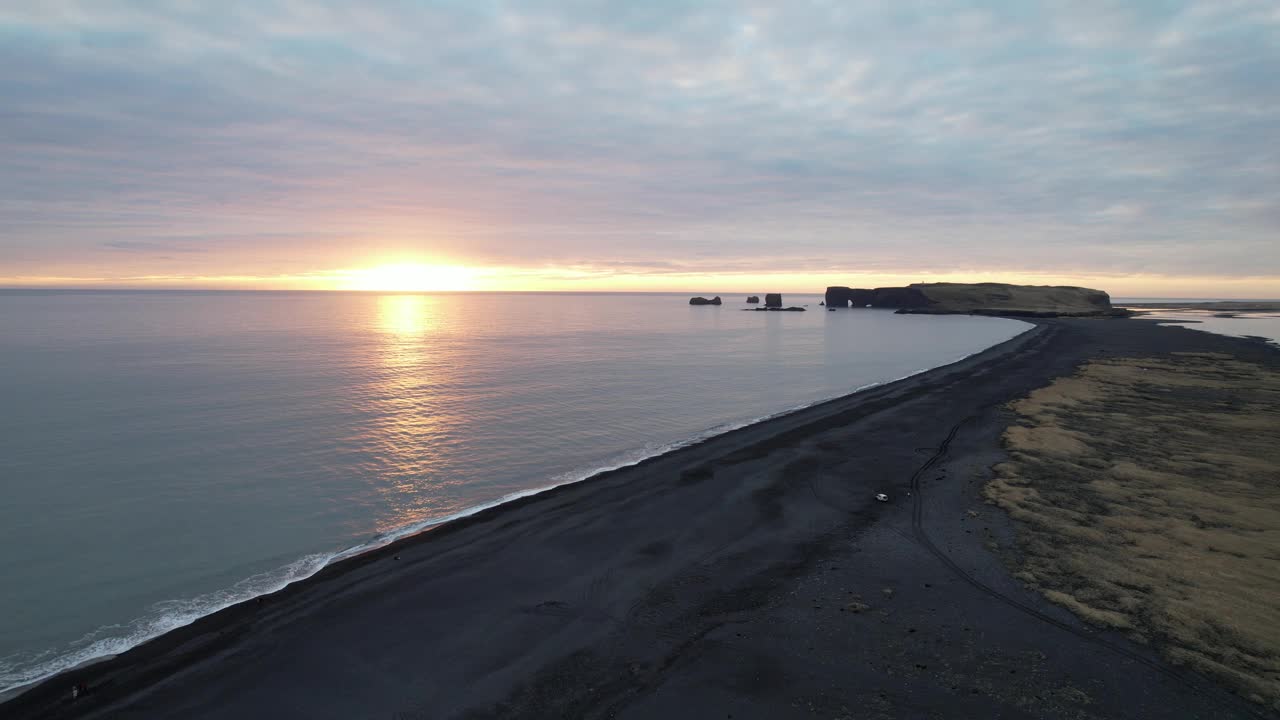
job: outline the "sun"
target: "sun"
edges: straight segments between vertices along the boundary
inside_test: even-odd
[[[475,270],[464,266],[409,263],[399,263],[349,271],[344,273],[339,287],[346,290],[393,292],[428,292],[474,290]]]

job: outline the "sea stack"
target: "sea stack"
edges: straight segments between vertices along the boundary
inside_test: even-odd
[[[754,295],[747,297],[745,302],[749,304],[758,304],[760,301],[759,297]]]
[[[782,308],[782,295],[779,293],[768,293],[765,297],[765,307],[773,307]]]
[[[689,300],[689,305],[714,305],[718,306],[722,304],[722,300],[719,295],[709,300],[707,298],[698,296],[700,297],[694,297]]]

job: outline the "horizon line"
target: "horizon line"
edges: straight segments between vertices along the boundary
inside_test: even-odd
[[[76,287],[0,286],[0,293],[11,294],[28,293],[187,293],[224,294],[345,294],[378,296],[393,295],[544,295],[670,295],[683,296],[691,294],[716,295],[750,295],[756,292],[730,291],[701,291],[683,290],[661,291],[629,290],[373,290],[330,288],[178,288],[112,287],[103,288]],[[1178,301],[1212,301],[1219,300],[1280,302],[1280,298],[1214,296],[1125,296],[1108,294],[1112,299],[1131,298]],[[825,288],[820,291],[782,291],[782,294],[805,295],[825,295]]]

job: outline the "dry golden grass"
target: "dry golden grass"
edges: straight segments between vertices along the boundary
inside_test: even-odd
[[[910,286],[921,291],[933,302],[954,311],[965,312],[981,309],[1008,311],[1087,313],[1108,309],[1109,305],[1104,292],[1087,288],[1060,286],[1035,286],[989,283],[924,283]]]
[[[986,488],[987,497],[1019,522],[1020,565],[1017,576],[1092,623],[1124,630],[1139,640],[1155,642],[1170,659],[1224,680],[1251,698],[1280,711],[1280,373],[1221,355],[1187,353],[1161,359],[1099,360],[1011,405],[1021,419],[1004,434],[1011,460],[996,467],[996,477]]]

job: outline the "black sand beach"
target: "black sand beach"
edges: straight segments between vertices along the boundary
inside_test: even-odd
[[[1000,436],[1015,418],[1006,404],[1098,357],[1164,356],[1175,351],[1216,352],[1276,368],[1280,352],[1254,341],[1118,319],[1037,321],[1035,330],[960,363],[736,431],[643,463],[479,514],[337,565],[265,599],[225,610],[110,660],[52,679],[0,707],[5,718],[489,718],[768,718],[795,717],[1210,718],[1269,717],[1265,709],[1116,632],[1096,629],[1014,580],[1000,555],[1013,546],[1014,529],[1004,512],[982,501],[992,466],[1006,459]],[[73,702],[70,689],[80,682],[90,691]]]

